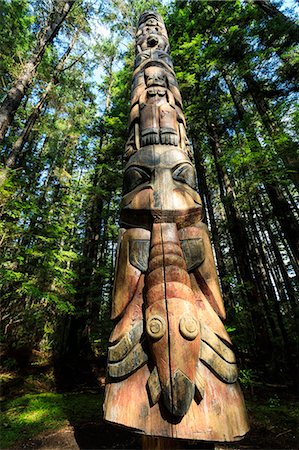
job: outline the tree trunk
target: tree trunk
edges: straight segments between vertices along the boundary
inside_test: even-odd
[[[287,44],[288,46],[292,43],[296,43],[299,38],[299,27],[296,22],[285,15],[274,5],[267,0],[248,0],[256,5],[268,16],[273,18],[277,18],[284,27],[285,32],[287,33],[289,38]]]
[[[199,187],[199,191],[203,202],[204,210],[208,216],[211,229],[212,241],[215,250],[217,265],[219,272],[219,276],[222,288],[224,300],[228,300],[229,296],[229,284],[227,281],[227,273],[225,265],[224,258],[220,243],[220,233],[219,233],[214,213],[210,191],[208,187],[205,168],[201,158],[199,146],[197,145],[196,140],[192,136],[192,140],[194,151],[195,168],[196,168]]]
[[[39,117],[48,95],[52,89],[54,85],[58,83],[58,78],[60,74],[64,69],[65,64],[79,36],[81,29],[78,29],[70,43],[67,50],[61,59],[58,63],[53,75],[50,81],[41,97],[39,101],[36,105],[28,118],[21,134],[15,143],[9,156],[6,162],[6,168],[14,168],[16,163],[17,158],[19,157],[22,151],[30,133],[33,128],[35,123]]]
[[[50,91],[52,87],[52,83],[49,83],[46,88],[39,101],[36,105],[28,118],[24,127],[21,134],[13,146],[11,151],[6,161],[5,167],[10,169],[14,168],[16,164],[18,158],[22,152],[25,144],[32,129],[42,110],[43,106]]]
[[[254,209],[251,202],[249,202],[250,209],[250,213],[248,216],[253,234],[253,247],[252,251],[255,251],[256,257],[256,262],[255,267],[259,270],[260,274],[260,278],[262,278],[264,283],[264,288],[267,293],[267,298],[270,302],[268,308],[269,324],[272,320],[271,327],[274,333],[273,334],[275,337],[277,330],[277,326],[274,321],[273,314],[270,310],[274,310],[277,316],[277,320],[281,335],[283,341],[286,349],[288,348],[288,339],[286,331],[283,324],[281,320],[281,312],[279,309],[277,294],[275,291],[272,281],[270,277],[270,271],[267,262],[264,249],[264,245],[261,241],[260,233],[257,227],[256,220],[253,219],[254,215]]]
[[[288,174],[289,178],[293,181],[298,191],[299,189],[299,160],[297,150],[297,144],[291,141],[289,137],[284,132],[285,141],[282,148],[280,143],[277,143],[277,136],[282,133],[278,125],[270,113],[268,102],[266,100],[260,87],[259,82],[255,80],[252,74],[248,70],[243,76],[249,91],[263,124],[269,135],[272,138],[274,146],[277,150],[289,173]]]
[[[273,211],[277,218],[284,234],[289,244],[291,250],[297,262],[299,257],[299,245],[298,241],[299,231],[299,227],[298,222],[291,209],[291,207],[283,195],[282,190],[268,183],[264,183],[265,188],[273,208]],[[252,151],[262,151],[258,140],[254,131],[251,123],[246,123],[246,111],[241,102],[239,101],[237,92],[229,75],[223,72],[222,72],[231,94],[240,121],[245,131],[249,138],[249,142],[253,142]],[[275,128],[268,115],[266,105],[263,99],[260,95],[255,95],[255,102],[259,112],[264,117],[264,121],[265,126],[271,134],[275,132]],[[255,93],[257,88],[256,81],[253,84],[249,83]],[[252,82],[254,81],[250,75],[249,78]],[[298,176],[296,173],[296,180]]]
[[[78,270],[78,281],[77,290],[74,300],[75,312],[73,315],[64,317],[57,331],[58,346],[55,358],[55,367],[56,379],[60,387],[66,389],[71,389],[78,385],[85,384],[93,385],[96,381],[90,366],[90,361],[93,356],[93,352],[90,342],[90,322],[99,317],[100,304],[93,301],[96,294],[98,294],[101,288],[101,280],[98,276],[95,280],[95,270],[98,266],[98,256],[101,243],[102,214],[104,202],[102,196],[98,193],[100,180],[99,167],[101,160],[100,149],[95,166],[86,224],[85,229],[85,237],[82,250],[82,255]]]
[[[227,175],[221,166],[219,159],[221,153],[218,133],[215,124],[208,123],[208,128],[210,143],[214,158],[220,190],[220,196],[226,213],[228,229],[232,239],[234,251],[243,283],[245,288],[244,293],[247,300],[246,304],[252,319],[252,323],[256,331],[256,341],[253,345],[259,349],[258,353],[261,355],[268,355],[272,346],[268,330],[265,326],[267,320],[264,308],[263,300],[256,287],[256,281],[250,265],[250,252],[248,239],[246,230],[239,215],[239,213],[235,207],[234,200],[233,191]]]
[[[291,250],[294,255],[298,264],[299,261],[299,226],[298,222],[292,213],[290,206],[284,197],[282,191],[271,185],[267,185],[266,190],[270,200],[273,208],[273,212],[277,218],[281,227],[281,229],[286,238]]]
[[[32,55],[23,68],[19,76],[3,101],[0,107],[0,143],[2,142],[18,108],[19,107],[28,87],[30,86],[35,76],[37,68],[41,61],[47,47],[55,38],[70,10],[76,0],[69,1],[61,0],[57,0],[54,2],[53,11],[49,15],[45,28],[38,33],[36,46],[32,53]]]
[[[285,265],[282,257],[281,252],[278,246],[278,239],[275,237],[269,222],[269,217],[266,213],[263,205],[259,197],[257,197],[257,202],[262,215],[263,225],[268,234],[269,242],[272,251],[275,257],[275,262],[277,269],[278,267],[282,278],[286,292],[293,310],[295,311],[298,302],[297,301],[295,292],[289,278],[287,269]],[[280,279],[277,284],[282,284]],[[298,267],[294,267],[295,272]]]

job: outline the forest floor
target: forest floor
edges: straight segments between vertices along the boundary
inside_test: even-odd
[[[47,359],[40,358],[28,367],[20,371],[6,370],[1,373],[1,378],[3,391],[0,398],[2,407],[1,434],[1,450],[37,449],[48,450],[61,449],[77,450],[90,449],[141,449],[141,438],[137,435],[105,423],[102,418],[102,407],[105,379],[103,370],[97,370],[98,387],[81,386],[80,390],[72,392],[57,392],[53,368]],[[246,438],[239,443],[229,444],[220,444],[216,446],[216,450],[259,449],[292,449],[297,450],[299,446],[299,435],[298,430],[299,406],[295,395],[283,387],[253,385],[249,390],[245,390],[245,396],[251,424],[251,429]],[[188,441],[183,448],[194,449],[198,448],[198,444]]]

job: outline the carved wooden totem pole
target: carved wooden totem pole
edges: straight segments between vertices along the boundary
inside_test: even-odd
[[[120,231],[112,310],[115,326],[110,339],[108,359],[108,375],[104,411],[106,421],[127,427],[146,435],[208,441],[232,441],[241,439],[249,428],[242,394],[237,381],[238,373],[232,345],[221,319],[226,318],[208,232],[202,221],[202,203],[196,188],[195,170],[191,161],[181,97],[171,62],[167,33],[162,19],[156,12],[148,11],[141,16],[136,37],[136,56],[132,87],[129,135],[125,155],[127,163],[125,168]]]

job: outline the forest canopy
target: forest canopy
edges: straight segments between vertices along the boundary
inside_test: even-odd
[[[33,350],[38,349],[52,354],[59,366],[71,371],[94,358],[105,362],[109,334],[111,329],[110,311],[122,184],[123,156],[126,139],[134,58],[134,38],[139,16],[144,10],[155,9],[163,16],[168,31],[174,68],[180,86],[198,181],[198,188],[204,204],[206,222],[210,231],[227,314],[226,327],[239,351],[240,367],[244,374],[276,382],[294,383],[298,358],[298,197],[299,175],[298,142],[298,54],[299,26],[296,20],[294,3],[263,0],[203,1],[177,0],[166,2],[155,0],[73,0],[0,0],[0,102],[0,141],[1,145],[0,208],[2,343],[13,358],[12,365],[25,364]]]

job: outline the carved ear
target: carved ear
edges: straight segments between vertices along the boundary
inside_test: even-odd
[[[203,261],[205,257],[204,254],[204,247],[202,238],[193,238],[191,239],[187,239],[181,240],[181,245],[186,263],[188,272],[190,272],[200,265]]]
[[[140,240],[131,240],[130,243],[130,263],[139,270],[144,273],[147,271],[148,265],[149,254],[150,246],[150,239],[144,240],[138,239]]]
[[[221,293],[211,245],[207,228],[205,224],[201,223],[197,226],[184,228],[179,231],[180,240],[200,239],[202,241],[201,245],[204,250],[204,257],[202,260],[201,264],[194,265],[192,271],[194,274],[198,285],[205,296],[216,313],[224,320],[226,316],[223,301]]]
[[[132,264],[130,260],[134,261],[134,257],[130,257],[130,252],[131,242],[140,240],[149,241],[150,237],[150,232],[146,230],[138,228],[133,228],[126,231],[123,228],[120,232],[117,255],[113,293],[113,297],[111,318],[114,319],[118,318],[132,299],[136,290],[139,278],[141,274],[141,270]]]

